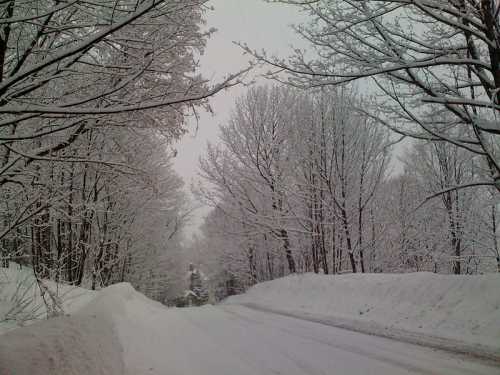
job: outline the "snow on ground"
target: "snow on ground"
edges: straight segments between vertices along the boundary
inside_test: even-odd
[[[61,316],[47,320],[47,306],[43,300],[32,269],[11,263],[9,268],[0,268],[0,375],[119,375],[124,374],[121,345],[117,338],[112,319],[110,314],[96,314],[89,305],[101,293],[85,289],[44,280],[43,284],[47,289],[44,296],[50,307],[55,302],[62,307]],[[53,295],[56,301],[52,300],[49,294]],[[63,314],[74,314],[69,316]]]
[[[29,326],[16,329],[0,335],[0,374],[5,375],[122,375],[124,370],[122,356],[121,345],[117,338],[111,321],[98,316],[80,315],[64,316],[41,321]]]
[[[11,262],[9,268],[0,268],[0,334],[20,326],[28,325],[47,317],[47,306],[44,302],[41,296],[40,287],[38,286],[32,269],[28,267],[20,267],[18,264]],[[54,302],[49,295],[49,293],[56,297],[58,303],[60,303],[64,313],[71,313],[77,311],[83,306],[93,299],[97,292],[86,289],[48,281],[43,281],[43,285],[48,289],[45,295],[45,299],[51,307]]]
[[[475,362],[452,354],[381,338],[343,330],[307,321],[254,310],[243,306],[205,306],[198,308],[168,308],[143,296],[127,284],[122,283],[103,289],[78,315],[105,318],[111,320],[123,351],[124,375],[199,375],[255,375],[276,374],[299,375],[318,375],[334,373],[348,375],[370,374],[376,375],[426,374],[455,375],[485,375],[500,374],[494,366]]]
[[[308,275],[290,277],[254,287],[246,295],[230,298],[229,304],[196,308],[168,308],[143,296],[126,283],[116,284],[93,294],[91,299],[83,292],[85,305],[81,300],[71,316],[64,316],[43,321],[7,332],[0,336],[0,375],[199,375],[257,375],[272,374],[305,375],[344,374],[398,375],[402,374],[477,375],[500,374],[498,364],[484,362],[447,352],[341,329],[312,321],[260,311],[236,303],[258,303],[262,306],[275,306],[292,311],[332,312],[339,303],[344,315],[357,313],[360,318],[374,310],[381,321],[384,309],[394,308],[401,313],[416,308],[412,298],[424,305],[431,302],[440,306],[455,317],[463,320],[460,314],[452,311],[451,303],[446,295],[437,301],[438,288],[444,290],[447,278],[430,280],[434,275],[424,274],[428,291],[418,291],[420,275],[408,275],[409,281],[400,275],[358,275],[335,277]],[[498,293],[498,278],[478,278],[476,288],[467,281],[460,288],[469,293]],[[470,297],[458,298],[459,291],[448,285],[458,308],[467,308]],[[483,312],[494,307],[467,310],[481,325],[485,320]],[[332,291],[342,286],[346,288],[334,298]],[[354,294],[371,295],[361,302]],[[428,312],[429,326],[437,324]],[[496,324],[494,318],[488,323],[491,329]],[[394,300],[398,298],[402,299],[401,306]],[[482,303],[485,297],[481,297],[475,302]],[[460,277],[454,281],[460,285]],[[361,305],[364,313],[359,313]]]
[[[124,350],[125,375],[147,374],[152,375],[260,375],[275,374],[298,375],[323,375],[327,374],[354,375],[366,374],[375,375],[403,375],[407,374],[424,375],[489,375],[500,374],[500,369],[492,365],[476,362],[448,353],[377,337],[357,333],[302,320],[254,310],[241,306],[204,306],[199,308],[169,309],[160,306],[146,305],[131,301],[118,322],[117,328]]]
[[[478,275],[471,276],[461,275],[442,275],[422,272],[407,274],[365,274],[325,275],[307,274],[295,275],[256,285],[243,295],[230,297],[225,303],[230,304],[246,304],[255,307],[326,322],[349,328],[392,337],[402,336],[412,342],[431,344],[437,339],[444,343],[448,340],[454,343],[465,343],[467,348],[475,348],[487,353],[500,353],[500,274]]]

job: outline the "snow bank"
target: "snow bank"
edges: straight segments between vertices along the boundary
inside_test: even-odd
[[[179,310],[174,308],[170,309],[158,302],[151,300],[133,289],[132,285],[125,283],[121,283],[109,287],[101,291],[94,301],[81,310],[81,313],[100,316],[108,313],[112,318],[117,336],[122,345],[122,353],[126,375],[162,375],[172,373],[182,374],[184,372],[170,372],[165,370],[171,360],[187,349],[176,340],[172,340],[173,331],[177,331],[181,334],[186,333],[186,322],[180,317]],[[174,351],[173,345],[182,345]]]
[[[465,343],[469,345],[482,348],[492,353],[500,353],[500,274],[470,276],[460,275],[440,275],[429,273],[412,273],[410,274],[371,274],[323,275],[309,274],[295,275],[256,285],[243,295],[230,297],[225,303],[232,304],[244,304],[297,316],[318,319],[346,327],[377,334],[381,332],[393,330],[406,335],[414,333],[419,337],[439,338]],[[421,340],[423,344],[429,341]]]
[[[132,301],[138,301],[146,307],[154,303],[138,292],[128,283],[117,284],[97,292],[62,284],[58,284],[48,281],[42,281],[55,297],[66,315],[44,320],[47,315],[46,306],[43,302],[40,291],[31,269],[12,264],[8,269],[0,268],[0,374],[33,375],[123,375],[124,370],[122,345],[118,337],[116,323],[119,317],[125,313],[127,305]],[[18,328],[24,325],[30,326]]]
[[[59,317],[38,322],[28,327],[19,328],[6,333],[0,336],[0,374],[31,375],[122,375],[124,370],[120,344],[116,337],[112,326],[106,319],[90,316],[73,316],[69,317]]]
[[[27,267],[20,268],[20,266],[14,263],[10,263],[10,268],[0,268],[0,334],[20,326],[28,325],[47,317],[47,306],[44,302],[35,278],[32,269]],[[43,281],[44,285],[52,295],[56,297],[57,301],[61,306],[64,313],[72,313],[77,311],[84,306],[96,296],[97,292],[73,286],[62,284],[58,284],[51,281]],[[45,296],[49,306],[54,304],[47,292]]]
[[[123,348],[117,332],[116,322],[120,321],[120,317],[127,318],[125,314],[129,304],[137,301],[145,307],[155,303],[136,291],[127,282],[108,287],[98,292],[87,293],[83,290],[79,290],[81,299],[74,298],[69,305],[74,312],[69,316],[63,316],[37,322],[27,327],[19,328],[0,335],[0,374],[33,375],[81,375],[85,374],[100,375],[123,375],[124,371],[123,356]],[[74,287],[71,292],[76,293]]]

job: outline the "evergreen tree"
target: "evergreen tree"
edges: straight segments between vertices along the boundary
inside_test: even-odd
[[[199,306],[204,304],[208,302],[208,292],[204,286],[202,278],[202,274],[193,264],[189,264],[189,275],[190,285],[189,290],[187,294],[187,298],[192,298],[192,304]]]

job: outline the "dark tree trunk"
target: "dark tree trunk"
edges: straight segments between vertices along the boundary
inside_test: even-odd
[[[345,237],[346,237],[346,241],[347,249],[351,266],[352,272],[355,273],[357,272],[356,261],[355,261],[353,249],[351,240],[351,236],[350,231],[348,226],[347,215],[344,205],[341,210],[342,215],[342,219]]]
[[[296,265],[290,248],[290,244],[288,236],[288,231],[287,233],[286,229],[282,228],[279,233],[280,237],[283,242],[283,246],[288,264],[289,272],[291,273],[295,273],[296,271]]]
[[[255,254],[254,249],[251,245],[248,250],[248,254],[249,270],[252,284],[254,284],[258,281],[257,274],[257,269],[255,259]]]
[[[336,245],[336,226],[335,219],[333,219],[332,230],[332,236],[331,240],[332,246],[332,273],[335,274],[336,274],[337,270],[337,265],[336,267],[337,259],[336,254],[337,250]]]

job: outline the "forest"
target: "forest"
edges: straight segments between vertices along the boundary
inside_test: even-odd
[[[251,90],[237,102],[231,121],[222,127],[221,143],[209,147],[207,156],[201,160],[202,175],[206,183],[198,189],[198,194],[214,207],[202,227],[201,247],[205,247],[200,260],[214,257],[212,266],[219,278],[225,279],[234,277],[234,292],[244,290],[250,285],[296,272],[310,272],[332,274],[349,272],[392,273],[423,271],[438,273],[471,274],[500,271],[498,239],[498,193],[494,188],[448,189],[456,186],[472,184],[488,172],[487,164],[452,144],[443,142],[410,142],[398,150],[388,130],[378,125],[373,117],[352,110],[353,105],[361,107],[365,105],[356,93],[347,89],[325,89],[304,92],[280,87],[259,87]]]

